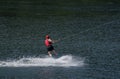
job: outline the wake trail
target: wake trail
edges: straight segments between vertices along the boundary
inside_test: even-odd
[[[18,60],[14,60],[4,61],[0,61],[0,67],[36,67],[34,66],[39,67],[47,67],[51,66],[58,67],[71,67],[72,66],[79,67],[84,65],[84,59],[77,57],[69,55],[64,55],[66,56],[62,56],[58,58],[48,57],[39,57],[41,58],[37,57],[34,57],[22,58]]]

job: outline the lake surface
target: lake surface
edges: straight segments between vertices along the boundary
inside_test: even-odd
[[[1,10],[0,11],[0,79],[119,79],[120,77],[120,6],[110,3],[106,5],[76,5],[76,6],[71,3],[68,5],[61,4],[63,5],[53,5],[52,2],[49,6],[47,3],[42,3],[42,5],[38,5],[41,3],[34,3],[21,1],[21,6],[16,4],[16,2],[10,2],[14,5],[12,5],[8,2],[3,2],[3,5],[0,6]],[[45,35],[48,34],[54,39],[61,39],[58,43],[53,44],[59,56],[52,58],[48,57],[45,45],[44,46]]]

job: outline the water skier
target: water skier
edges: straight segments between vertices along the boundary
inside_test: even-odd
[[[47,48],[48,54],[51,58],[53,52],[56,56],[57,55],[56,51],[55,51],[53,46],[51,45],[56,42],[58,41],[56,39],[56,41],[51,39],[49,35],[46,35],[45,39],[46,37],[45,41],[45,45]]]

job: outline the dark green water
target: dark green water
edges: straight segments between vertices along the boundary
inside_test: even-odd
[[[18,5],[13,0],[12,5],[8,2],[2,2],[0,13],[0,69],[0,79],[56,79],[119,79],[120,77],[120,63],[119,65],[120,59],[120,53],[119,55],[120,49],[120,6],[112,3],[110,3],[102,5],[77,5],[70,3],[68,5],[62,4],[53,5],[52,2],[49,6],[47,3],[41,3],[43,5],[39,5],[40,3],[34,2],[36,3],[24,2],[18,3],[20,5]],[[23,67],[19,66],[19,67],[12,66],[2,67],[5,64],[1,64],[1,62],[5,62],[9,60],[18,60],[22,58],[32,57],[37,58],[47,54],[46,47],[45,49],[44,43],[45,35],[48,34],[54,39],[61,39],[61,41],[55,44],[54,45],[55,48],[59,55],[68,55],[70,54],[78,58],[84,58],[84,65],[80,66],[61,67],[57,66],[39,66],[35,67],[33,66]],[[39,63],[42,64],[44,63]]]

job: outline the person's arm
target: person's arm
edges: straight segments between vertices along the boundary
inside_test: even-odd
[[[50,42],[55,43],[59,41],[60,41],[60,39],[56,40],[53,40],[49,39]]]
[[[59,38],[58,40],[54,40],[54,42],[59,42],[60,40]]]
[[[54,43],[55,43],[55,41],[50,39],[47,41]]]

